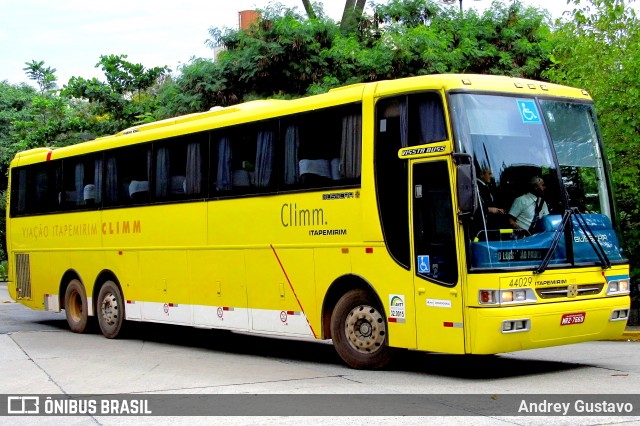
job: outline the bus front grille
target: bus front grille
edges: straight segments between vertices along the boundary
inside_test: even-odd
[[[540,298],[544,299],[563,298],[567,297],[572,298],[583,296],[599,294],[602,291],[604,284],[590,284],[586,285],[575,285],[541,288],[536,289],[536,293]]]
[[[16,299],[31,299],[31,290],[30,267],[30,262],[28,254],[15,254],[16,264],[16,278],[17,290]]]

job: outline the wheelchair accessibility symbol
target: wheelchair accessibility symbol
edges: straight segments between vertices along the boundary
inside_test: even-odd
[[[539,114],[534,100],[528,100],[518,99],[517,102],[523,123],[539,123],[541,122]]]
[[[423,256],[418,256],[418,272],[421,273],[426,273],[426,274],[430,273],[430,263],[428,254]]]

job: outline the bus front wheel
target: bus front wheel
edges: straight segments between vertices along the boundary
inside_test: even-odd
[[[98,296],[97,309],[98,322],[103,335],[108,338],[113,338],[117,337],[121,330],[124,322],[124,300],[119,288],[113,281],[106,281],[101,288]]]
[[[73,279],[69,283],[66,289],[65,294],[64,305],[66,318],[71,331],[78,333],[83,333],[86,327],[88,319],[87,304],[86,292],[81,282],[77,279]]]
[[[356,289],[344,294],[338,301],[334,309],[331,320],[331,333],[334,345],[341,358],[350,366],[357,369],[378,369],[383,367],[391,361],[393,350],[386,345],[386,323],[383,311],[373,297],[366,290]]]

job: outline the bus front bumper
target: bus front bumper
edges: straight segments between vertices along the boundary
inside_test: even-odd
[[[569,344],[597,340],[617,339],[624,333],[630,306],[630,298],[625,296],[596,299],[518,306],[469,308],[470,343],[467,347],[467,353],[478,354],[491,354]]]

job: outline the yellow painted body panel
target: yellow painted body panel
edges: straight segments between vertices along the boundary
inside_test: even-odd
[[[190,299],[195,303],[203,305],[236,307],[247,308],[247,281],[245,267],[245,250],[199,250],[189,252],[189,263]]]
[[[629,309],[629,296],[614,298],[604,298],[573,302],[565,302],[496,308],[472,308],[468,309],[470,343],[471,342],[469,353],[478,354],[489,354],[546,347],[619,337],[625,331],[626,321],[609,321],[611,313],[614,309]],[[531,331],[505,334],[501,332],[503,320],[531,319]],[[562,314],[585,312],[585,323],[560,326]]]
[[[530,271],[506,274],[468,274],[467,296],[466,329],[467,339],[470,343],[467,353],[485,354],[537,348],[618,337],[624,330],[627,321],[609,321],[612,312],[617,309],[628,309],[630,305],[630,296],[604,297],[600,294],[588,296],[582,296],[578,299],[565,297],[546,299],[539,298],[535,304],[516,305],[497,307],[481,304],[478,299],[479,289],[539,289],[549,286],[574,284],[578,285],[603,284],[606,290],[605,276],[628,275],[628,266],[613,266],[605,271],[599,268],[549,270],[537,276]],[[531,323],[531,330],[526,332],[506,333],[501,332],[503,320],[529,319]],[[585,312],[585,323],[560,326],[562,315]]]

